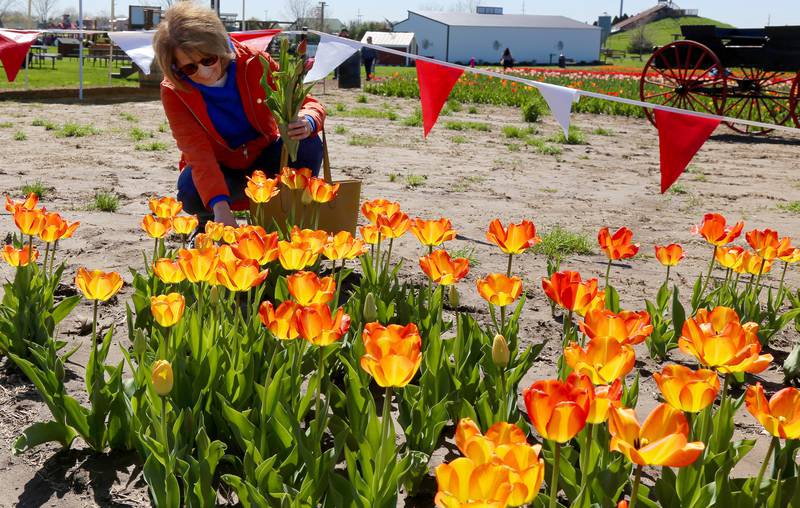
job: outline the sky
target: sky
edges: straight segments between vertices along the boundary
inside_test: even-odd
[[[383,0],[327,0],[326,17],[336,17],[345,22],[357,19],[360,15],[362,20],[381,20],[400,21],[406,18],[408,10],[450,10],[458,4],[464,5],[468,3],[503,7],[505,13],[518,14],[524,12],[528,14],[563,15],[580,21],[593,22],[604,12],[614,15],[619,13],[620,0],[560,0],[556,2],[536,0],[481,0],[477,2],[469,2],[462,0],[413,0],[406,2],[391,2]],[[698,9],[700,15],[741,27],[759,27],[767,25],[800,25],[800,0],[680,0],[677,4],[684,9]],[[264,18],[284,20],[287,16],[286,0],[246,0],[246,17]],[[84,0],[84,10],[90,15],[110,11],[110,0]],[[127,16],[128,5],[159,5],[159,0],[116,0],[116,14]],[[656,0],[624,0],[624,12],[632,14],[655,5]],[[221,11],[228,13],[241,13],[242,0],[221,0]],[[56,13],[70,6],[77,6],[77,0],[57,0]]]

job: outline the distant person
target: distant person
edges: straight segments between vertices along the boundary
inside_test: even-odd
[[[476,66],[476,62],[474,57],[472,57],[471,59],[470,57],[469,65],[471,68],[475,68]]]
[[[500,60],[501,65],[503,66],[503,70],[505,71],[509,69],[513,69],[514,64],[514,60],[512,56],[509,48],[505,48]]]
[[[558,66],[563,69],[564,68],[566,68],[566,58],[563,53],[560,53],[558,60]]]
[[[371,80],[374,72],[374,66],[377,59],[377,54],[376,50],[370,47],[361,47],[361,55],[363,63],[365,68],[366,76],[366,80],[369,81]],[[374,41],[370,35],[366,40],[366,43],[371,45]]]
[[[339,33],[338,36],[343,38],[350,39],[350,34],[347,28],[343,28]]]

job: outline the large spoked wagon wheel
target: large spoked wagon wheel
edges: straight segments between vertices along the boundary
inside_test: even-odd
[[[789,100],[791,115],[796,127],[800,128],[800,72],[798,72],[795,78],[790,94],[790,100]]]
[[[717,56],[706,46],[694,41],[685,40],[673,42],[656,50],[645,65],[640,82],[640,99],[645,102],[718,115],[722,113],[726,98],[727,86],[725,70]],[[655,125],[654,110],[644,109],[648,119]]]
[[[753,68],[740,68],[729,69],[727,77],[728,83],[728,90],[727,99],[724,110],[724,115],[729,117],[781,125],[785,125],[793,120],[793,111],[791,101],[793,87],[796,83],[796,75],[792,74]],[[774,130],[730,122],[725,123],[732,129],[743,134],[762,135]]]

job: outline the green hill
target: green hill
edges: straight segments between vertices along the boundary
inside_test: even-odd
[[[707,18],[692,16],[669,19],[664,19],[649,23],[645,27],[645,33],[655,46],[661,46],[669,43],[675,40],[674,34],[681,34],[680,25],[713,25],[728,28],[734,27],[731,25]],[[613,34],[607,39],[606,48],[610,49],[627,51],[630,40],[633,35],[640,28],[635,28],[624,32]]]

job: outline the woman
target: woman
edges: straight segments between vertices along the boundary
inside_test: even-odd
[[[235,227],[234,209],[246,209],[248,204],[244,192],[248,176],[258,168],[275,174],[278,170],[282,143],[275,120],[264,102],[265,93],[260,83],[264,72],[259,56],[266,58],[274,71],[278,66],[266,53],[253,50],[231,39],[214,11],[191,2],[178,2],[167,10],[156,32],[153,42],[156,58],[165,76],[161,84],[161,98],[172,133],[182,154],[178,182],[178,197],[187,213],[198,214],[201,229],[208,219]],[[309,96],[305,100],[297,120],[289,124],[289,135],[300,142],[297,161],[289,164],[294,168],[309,167],[316,176],[322,162],[322,144],[317,134],[322,130],[325,117],[324,107],[315,99]]]
[[[505,71],[509,69],[513,69],[514,64],[514,60],[512,56],[509,48],[505,48],[500,60],[501,65],[503,66],[503,70]]]

